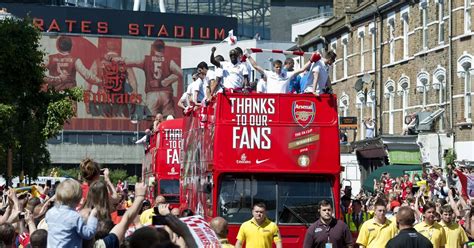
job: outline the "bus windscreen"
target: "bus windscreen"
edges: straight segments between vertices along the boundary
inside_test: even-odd
[[[230,223],[241,223],[250,219],[252,215],[251,211],[254,203],[263,202],[266,204],[267,212],[267,217],[280,225],[309,225],[315,222],[319,217],[317,206],[320,200],[328,200],[333,205],[332,179],[328,176],[275,174],[266,175],[260,174],[248,175],[250,174],[225,174],[220,181],[218,200],[218,215],[224,217]]]
[[[179,201],[179,180],[169,180],[163,179],[161,180],[160,181],[160,194],[164,196],[165,196],[167,202],[174,203],[178,203]]]

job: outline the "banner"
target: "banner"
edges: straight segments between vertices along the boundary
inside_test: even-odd
[[[193,216],[185,217],[179,219],[186,224],[191,232],[198,247],[209,248],[216,248],[221,247],[219,240],[214,231],[210,227],[208,223],[204,219],[204,218],[198,215]]]
[[[237,18],[214,15],[200,15],[138,11],[119,10],[100,8],[89,8],[49,6],[32,4],[0,3],[0,8],[6,8],[8,12],[20,18],[28,16],[32,19],[34,25],[44,32],[48,32],[105,35],[148,37],[178,39],[197,40],[220,41],[225,39],[227,33],[231,30],[237,30]]]
[[[474,174],[470,174],[468,175],[467,176],[467,192],[468,196],[472,199],[474,199]]]
[[[159,39],[136,39],[101,37],[75,36],[45,36],[41,40],[41,44],[46,53],[45,60],[46,71],[45,86],[61,90],[77,86],[84,89],[84,100],[77,104],[77,114],[71,123],[72,129],[89,130],[127,130],[126,126],[121,126],[111,121],[100,124],[96,122],[114,119],[129,123],[132,118],[141,120],[150,118],[158,113],[177,117],[181,114],[177,109],[176,103],[183,91],[181,63],[180,43],[169,43]]]

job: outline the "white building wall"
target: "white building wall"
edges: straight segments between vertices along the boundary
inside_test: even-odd
[[[466,160],[471,162],[471,164],[474,163],[474,141],[458,141],[460,142],[455,142],[455,151],[457,155],[457,160],[459,161]]]
[[[341,164],[345,169],[341,174],[341,183],[342,187],[341,189],[343,190],[345,186],[351,186],[352,188],[352,192],[353,196],[357,195],[360,192],[361,188],[361,175],[358,162],[355,154],[341,154],[340,161],[341,159]]]
[[[291,30],[291,40],[294,41],[298,36],[299,35],[303,35],[310,31],[324,22],[328,19],[329,19],[329,16],[321,16],[323,17],[313,19],[306,21],[293,24],[292,23]]]

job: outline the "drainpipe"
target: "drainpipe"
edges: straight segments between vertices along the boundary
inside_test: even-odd
[[[453,26],[452,10],[453,0],[449,0],[449,24],[448,37],[449,41],[448,52],[448,78],[446,90],[445,94],[447,94],[448,88],[449,90],[449,100],[450,98],[449,109],[450,114],[449,117],[449,124],[451,132],[453,136],[452,138],[452,142],[453,152],[455,149],[455,139],[456,135],[455,128],[453,124],[454,123],[453,116],[453,72],[454,69],[453,66],[452,58],[453,60],[452,34]],[[444,99],[448,99],[447,97]]]
[[[375,58],[376,56],[375,63],[375,70],[374,74],[378,77],[379,92],[378,96],[379,102],[378,100],[379,105],[378,109],[379,113],[378,119],[379,125],[379,135],[383,135],[383,98],[382,100],[383,94],[383,80],[382,73],[383,65],[382,61],[383,57],[383,51],[382,47],[383,39],[383,17],[380,12],[378,7],[380,6],[376,5],[376,9],[379,19],[380,27],[380,31],[377,27],[378,23],[374,23],[374,24],[376,28],[376,32],[379,36],[379,42],[378,40],[379,48],[379,56],[377,56],[377,48],[376,46],[375,53]],[[377,75],[377,64],[379,68]],[[375,20],[375,15],[374,18]]]

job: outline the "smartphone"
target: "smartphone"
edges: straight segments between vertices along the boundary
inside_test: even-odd
[[[25,214],[26,213],[22,212],[18,215],[20,216],[18,217],[20,220],[25,218]]]
[[[104,169],[100,169],[100,175],[104,175]]]
[[[125,209],[118,209],[117,212],[118,217],[119,216],[123,216],[126,211]]]
[[[166,221],[165,216],[160,215],[156,215],[152,217],[152,225],[155,226],[163,226],[167,224]]]
[[[51,188],[52,181],[51,180],[47,180],[46,182],[46,186],[50,188]]]

